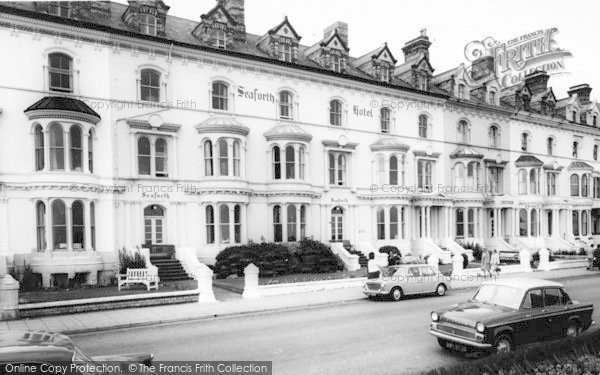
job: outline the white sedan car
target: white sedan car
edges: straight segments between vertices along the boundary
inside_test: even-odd
[[[434,293],[439,296],[444,296],[450,285],[450,279],[445,276],[432,266],[424,264],[403,264],[389,267],[382,270],[379,278],[375,279],[367,279],[363,285],[363,292],[370,298],[381,296],[388,296],[397,301],[401,299],[405,295]]]

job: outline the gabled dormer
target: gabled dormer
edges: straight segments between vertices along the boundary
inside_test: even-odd
[[[223,49],[229,49],[234,41],[245,41],[244,4],[244,0],[218,0],[217,5],[205,14],[201,15],[201,21],[192,32],[196,38],[216,48]]]
[[[394,75],[394,68],[397,62],[386,43],[375,50],[368,53],[356,59],[354,62],[355,67],[371,76],[378,81],[389,83]]]
[[[152,36],[165,36],[166,17],[169,7],[160,0],[141,0],[137,1],[133,0],[128,0],[129,5],[122,16],[122,20],[133,30],[142,34]]]
[[[425,91],[429,90],[430,84],[434,70],[429,60],[429,53],[428,49],[431,44],[424,30],[421,30],[420,36],[406,43],[402,49],[405,56],[405,62],[394,69],[397,77],[412,84],[417,89]]]
[[[347,69],[349,48],[348,45],[348,27],[346,23],[341,22],[337,22],[324,30],[324,37],[322,41],[310,47],[305,51],[305,55],[310,59],[314,61],[322,67],[338,73],[343,73]]]
[[[278,25],[270,30],[257,41],[258,48],[267,53],[270,57],[286,62],[296,62],[298,55],[298,46],[301,38],[292,26],[287,17]]]
[[[531,107],[531,102],[532,94],[530,89],[526,85],[515,91],[515,105],[518,110],[530,111]]]

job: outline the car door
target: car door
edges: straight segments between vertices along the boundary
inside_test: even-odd
[[[538,341],[543,339],[545,330],[545,318],[543,294],[542,289],[532,289],[527,292],[521,305],[519,321],[515,323],[514,328],[515,339],[520,343],[526,343]]]
[[[409,266],[407,270],[406,279],[402,288],[405,294],[411,294],[420,293],[419,291],[421,288],[422,280],[419,268],[419,266]]]
[[[422,266],[418,268],[420,268],[421,280],[422,282],[420,292],[423,293],[430,293],[434,292],[437,286],[437,273],[432,267],[428,266]]]
[[[545,323],[546,328],[545,337],[549,339],[554,338],[561,337],[566,329],[568,318],[568,313],[565,309],[565,298],[560,288],[555,287],[544,288],[544,301]]]

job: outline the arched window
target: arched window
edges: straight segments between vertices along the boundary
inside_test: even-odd
[[[588,197],[589,195],[589,179],[587,174],[583,174],[581,178],[581,196],[584,197]]]
[[[213,206],[209,205],[207,205],[205,210],[206,222],[206,243],[209,244],[214,244],[215,242],[215,223],[214,210]]]
[[[571,192],[571,196],[579,196],[579,176],[576,174],[572,174],[570,178]]]
[[[398,239],[398,218],[399,220],[398,213],[398,209],[395,207],[391,207],[390,210],[390,239]]]
[[[528,214],[526,209],[521,209],[519,212],[519,236],[523,237],[527,236],[528,218]]]
[[[490,147],[496,148],[499,147],[499,130],[497,126],[496,125],[492,125],[489,129],[489,141]]]
[[[492,105],[496,105],[496,92],[494,91],[490,91],[489,94],[489,104]]]
[[[213,150],[212,143],[210,140],[206,140],[203,147],[204,149],[204,162],[205,176],[212,176],[214,175],[213,168]]]
[[[530,189],[529,194],[538,194],[539,181],[538,180],[538,170],[536,169],[531,169],[529,175],[530,173],[530,180],[529,178],[530,185]]]
[[[282,228],[281,213],[281,206],[277,205],[273,207],[273,214],[274,236],[274,242],[282,242],[283,236]]]
[[[233,175],[237,177],[241,175],[241,168],[240,147],[240,141],[236,140],[233,143]]]
[[[581,234],[583,236],[587,236],[588,234],[588,216],[587,211],[582,211],[581,214],[581,229],[582,227]]]
[[[214,109],[228,111],[228,85],[221,81],[217,81],[212,83],[212,108]]]
[[[289,145],[290,146],[287,146],[285,151],[286,163],[286,179],[294,179],[295,177],[295,151],[293,146]]]
[[[279,97],[280,118],[283,119],[289,119],[289,120],[293,119],[293,94],[289,91],[284,90],[280,92]]]
[[[398,158],[394,155],[392,155],[389,160],[389,184],[392,185],[398,185]]]
[[[36,223],[37,251],[44,251],[46,248],[46,207],[43,202],[39,201],[36,205]]]
[[[58,250],[67,250],[67,237],[66,214],[66,210],[64,202],[61,200],[54,200],[52,203],[52,229],[53,249]]]
[[[167,144],[166,140],[162,138],[157,138],[155,146],[155,161],[156,177],[168,177],[168,151]]]
[[[92,157],[94,156],[93,151],[93,142],[94,134],[93,130],[90,130],[87,138],[88,144],[88,168],[90,173],[94,173],[93,162],[94,158]]]
[[[281,179],[281,154],[279,146],[275,146],[272,148],[272,152],[273,174],[273,178],[276,179]]]
[[[466,99],[466,94],[465,96],[466,90],[466,88],[464,84],[459,84],[458,87],[458,98],[461,99]]]
[[[384,133],[389,133],[390,131],[390,112],[389,108],[381,108],[380,113],[380,120],[381,132]]]
[[[84,211],[83,202],[77,200],[72,203],[71,210],[71,223],[72,241],[72,245],[74,250],[85,250],[84,235]]]
[[[458,124],[458,141],[461,143],[468,143],[469,141],[469,130],[468,123],[464,120],[460,120]]]
[[[579,144],[577,141],[574,141],[572,147],[572,155],[574,158],[578,158]]]
[[[51,91],[66,92],[73,92],[73,75],[72,58],[64,53],[51,53],[49,56],[49,88]]]
[[[463,237],[465,236],[464,229],[464,210],[463,208],[459,208],[457,209],[456,210],[456,236],[459,237]]]
[[[298,240],[296,230],[297,224],[296,207],[293,205],[288,205],[287,208],[287,241],[290,242],[294,242]]]
[[[82,135],[81,128],[76,125],[72,125],[69,132],[70,138],[70,142],[71,170],[76,171],[82,171],[82,155],[83,151],[82,144]]]
[[[140,97],[142,101],[160,102],[160,73],[153,69],[141,69],[140,92]]]
[[[228,176],[229,172],[228,163],[228,144],[226,139],[221,139],[218,141],[219,155],[219,175],[222,176]]]
[[[377,239],[380,240],[384,240],[385,238],[385,216],[384,209],[380,207],[380,208],[377,209]]]
[[[377,182],[380,186],[381,185],[385,184],[385,159],[383,155],[377,155],[376,159],[377,167]]]
[[[146,137],[140,137],[138,140],[138,174],[143,175],[151,175],[151,159],[150,140]]]
[[[526,195],[527,193],[527,172],[525,169],[521,169],[518,173],[519,194],[522,195]]]
[[[35,127],[34,133],[35,143],[35,170],[38,171],[43,170],[45,165],[44,152],[44,134],[41,125],[37,124]]]
[[[572,221],[573,235],[575,236],[579,236],[579,212],[575,210],[573,210],[572,213]]]
[[[342,104],[340,100],[333,99],[335,100],[330,101],[330,124],[336,126],[341,126],[342,124]]]
[[[300,146],[299,151],[299,179],[304,181],[305,177],[305,167],[306,161],[305,148]]]
[[[420,115],[419,118],[419,137],[423,138],[427,138],[428,136],[428,117],[425,115]]]
[[[235,205],[234,208],[234,239],[235,243],[241,243],[241,206],[239,205]]]
[[[90,202],[90,231],[91,239],[90,237],[91,244],[91,248],[96,251],[96,239],[95,212],[95,204],[94,202]]]
[[[300,208],[300,240],[306,238],[306,208],[303,204]]]
[[[531,236],[536,237],[538,236],[538,219],[537,210],[533,209],[531,212],[531,223],[530,221],[531,229]]]
[[[157,32],[157,21],[156,17],[150,14],[139,14],[139,27],[140,33],[152,36],[156,36]]]
[[[528,149],[529,138],[529,134],[527,133],[522,133],[521,138],[521,150],[523,151],[527,151]]]
[[[230,221],[229,207],[225,204],[219,205],[219,211],[220,243],[230,243],[230,233],[229,229]]]
[[[547,154],[551,156],[553,155],[554,147],[554,138],[550,137],[548,138],[547,139]]]
[[[56,123],[51,125],[49,129],[50,137],[50,170],[65,170],[64,159],[64,138],[63,129],[61,125]]]

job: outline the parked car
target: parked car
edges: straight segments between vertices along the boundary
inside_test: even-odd
[[[402,264],[384,268],[380,274],[379,279],[368,279],[363,285],[363,292],[370,298],[381,296],[388,296],[397,301],[401,299],[405,295],[434,293],[440,296],[444,296],[449,286],[449,280],[435,268],[431,266],[423,264]]]
[[[141,366],[137,366],[134,372],[131,364],[142,364],[148,366],[152,364],[153,357],[152,353],[137,353],[90,357],[74,344],[70,338],[62,334],[42,331],[27,331],[23,332],[0,332],[0,374],[17,373],[37,374],[52,373],[83,374],[92,373],[97,374],[126,373],[144,372]],[[84,371],[93,367],[94,371]],[[61,371],[67,365],[67,371]]]
[[[593,305],[580,303],[570,299],[562,284],[544,280],[524,278],[509,279],[483,282],[470,300],[431,313],[430,333],[435,336],[443,348],[464,351],[476,349],[487,351],[506,352],[510,351],[517,345],[567,336],[577,336],[592,325]]]

